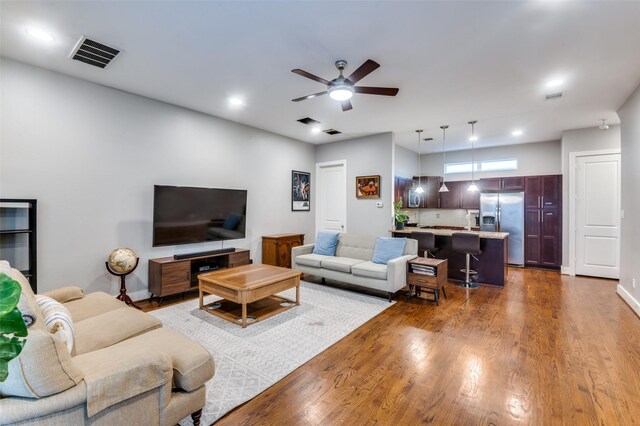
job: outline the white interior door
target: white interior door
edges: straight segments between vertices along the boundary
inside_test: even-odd
[[[337,162],[319,163],[316,165],[317,187],[316,192],[317,196],[316,227],[316,232],[320,230],[334,230],[346,232],[346,160],[336,161]]]
[[[620,154],[607,154],[576,157],[576,206],[575,210],[576,220],[576,274],[619,279],[620,241],[620,211],[621,207],[620,194]]]

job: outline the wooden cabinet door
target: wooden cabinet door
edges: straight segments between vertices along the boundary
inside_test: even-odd
[[[424,195],[425,201],[425,206],[428,208],[440,208],[439,191],[441,181],[441,177],[429,176],[426,179],[426,186],[422,186],[425,191]]]
[[[541,176],[541,207],[546,209],[549,208],[559,208],[561,201],[560,192],[561,194],[561,176],[557,175],[552,175],[548,176]]]
[[[471,185],[472,181],[465,181],[461,182],[461,186],[460,190],[461,194],[460,208],[465,209],[480,209],[480,191],[468,191],[468,187]]]
[[[541,208],[541,198],[542,194],[541,187],[541,177],[537,176],[525,176],[525,209],[537,209]]]
[[[524,177],[507,177],[501,179],[501,190],[524,190],[525,188]]]
[[[460,208],[460,182],[454,181],[456,182],[446,182],[447,187],[449,190],[449,192],[445,192],[439,193],[440,197],[440,208],[447,209],[455,209]]]
[[[556,267],[561,265],[560,241],[561,237],[561,230],[560,215],[558,209],[543,209],[541,212],[540,235],[541,233],[540,252],[540,265]]]
[[[525,264],[530,265],[540,265],[540,215],[541,213],[539,209],[527,209],[525,212]]]
[[[488,178],[486,179],[480,179],[478,182],[478,186],[481,191],[499,191],[501,188],[501,179],[499,178]]]

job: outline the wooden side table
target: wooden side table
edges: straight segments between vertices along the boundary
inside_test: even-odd
[[[444,286],[447,282],[448,267],[448,263],[446,259],[437,259],[418,257],[407,262],[407,283],[409,287],[410,295],[415,291],[417,296],[422,291],[430,292],[434,294],[434,300],[439,306],[439,296],[440,290],[446,300],[446,294]],[[434,275],[428,275],[432,270]]]
[[[262,236],[262,263],[274,266],[289,268],[291,268],[291,248],[305,244],[304,243],[304,234],[280,234],[276,235]]]

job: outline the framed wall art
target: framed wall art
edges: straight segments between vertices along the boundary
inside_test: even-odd
[[[298,171],[292,171],[292,200],[291,211],[310,211],[310,192],[311,190],[310,173]]]
[[[374,175],[370,176],[356,176],[356,198],[359,199],[380,198],[380,175]]]

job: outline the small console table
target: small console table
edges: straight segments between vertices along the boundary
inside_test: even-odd
[[[150,301],[156,296],[160,297],[159,304],[161,304],[163,297],[170,295],[198,289],[198,275],[217,270],[250,264],[250,251],[245,249],[236,249],[232,252],[206,255],[177,260],[172,257],[149,259],[149,291],[151,295]]]
[[[418,296],[422,290],[433,293],[436,305],[439,305],[439,296],[440,290],[446,300],[446,294],[444,286],[447,282],[448,266],[448,261],[445,259],[437,259],[418,257],[407,262],[407,283],[409,287],[409,296],[415,291]]]

